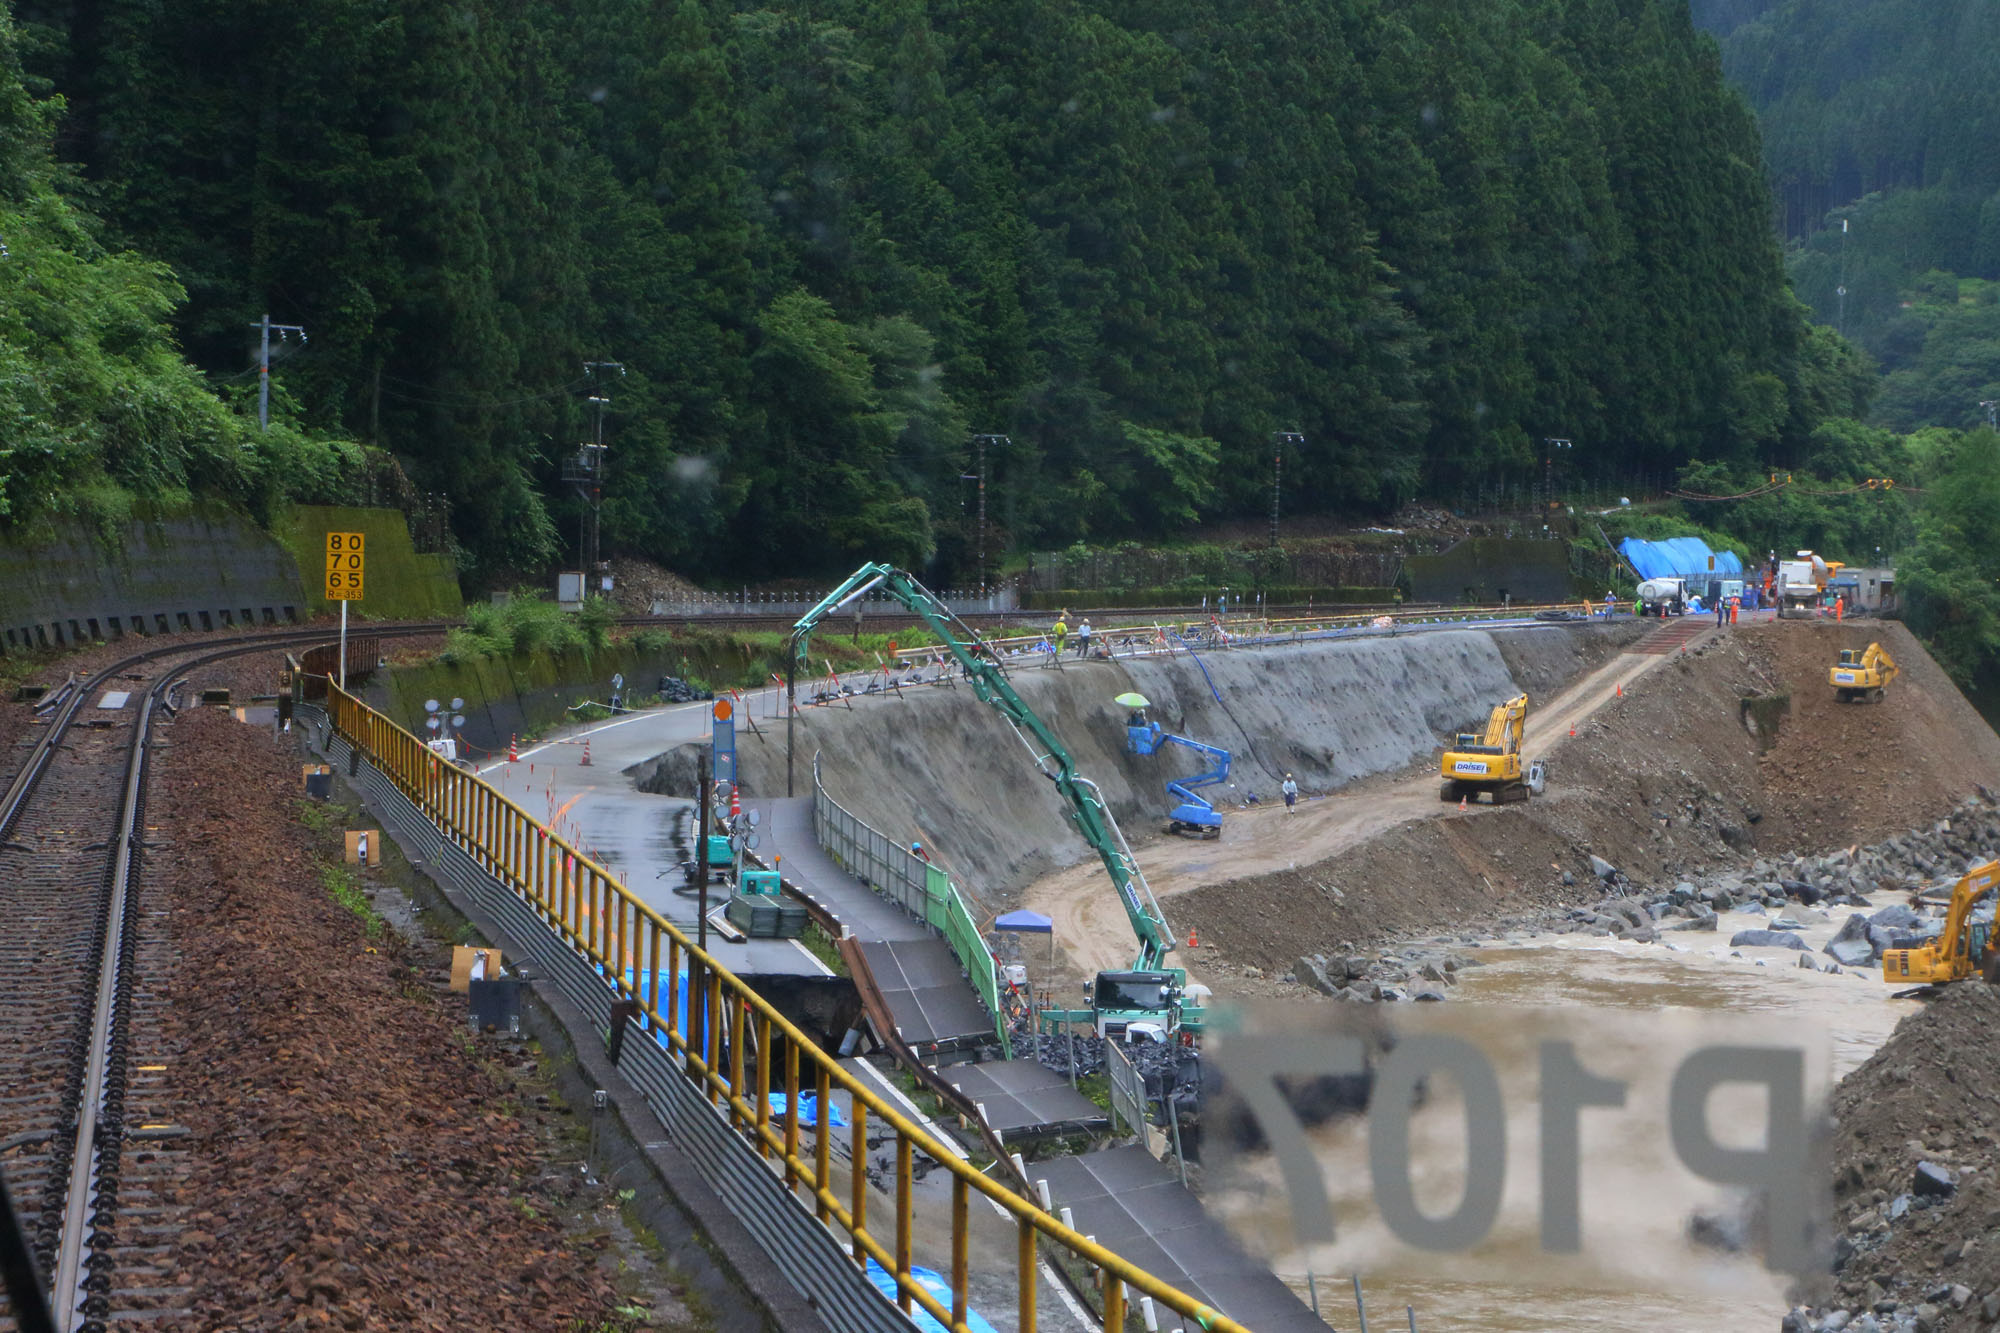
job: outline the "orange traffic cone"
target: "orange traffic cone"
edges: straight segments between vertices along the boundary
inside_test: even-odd
[[[1569,738],[1575,738],[1577,733],[1574,725],[1572,724],[1569,728],[1568,734]]]
[[[1621,698],[1623,697],[1622,692],[1622,681],[1616,685],[1616,697]]]
[[[510,740],[508,752],[508,761],[511,763],[518,762],[519,758],[518,749],[518,740],[517,735],[510,735]]]
[[[741,815],[740,788],[732,781],[730,795],[730,814],[733,819]]]
[[[1458,805],[1459,812],[1464,812],[1468,810],[1468,801],[1466,796],[1462,795]]]
[[[1195,929],[1191,927],[1188,939],[1187,947],[1190,951],[1199,948],[1198,935]]]
[[[591,766],[590,749],[590,741],[586,738],[583,743],[583,749],[579,766]]]

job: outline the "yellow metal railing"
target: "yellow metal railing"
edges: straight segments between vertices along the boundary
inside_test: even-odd
[[[542,825],[482,778],[443,761],[414,735],[329,682],[326,703],[333,726],[483,868],[513,889],[566,944],[598,967],[619,996],[637,1004],[652,1037],[661,1033],[672,1056],[794,1193],[808,1196],[816,1216],[845,1235],[854,1261],[865,1269],[870,1258],[894,1275],[899,1307],[907,1314],[915,1303],[956,1333],[967,1333],[971,1195],[977,1192],[1015,1223],[1019,1333],[1035,1331],[1039,1240],[1046,1240],[1096,1271],[1105,1330],[1124,1330],[1128,1287],[1180,1316],[1189,1329],[1247,1333],[1243,1326],[1123,1259],[966,1163],[856,1079],[740,979],[728,972],[597,863]],[[912,1278],[914,1157],[920,1150],[950,1173],[949,1307]],[[895,1134],[894,1233],[868,1225],[867,1133],[871,1119]],[[835,1189],[828,1096],[837,1088],[851,1096],[851,1189],[844,1200]],[[770,1123],[774,1041],[784,1045],[779,1071],[787,1111],[781,1130]],[[809,1151],[801,1142],[800,1095],[809,1079],[819,1109]],[[679,974],[687,970],[687,1013],[680,1013]]]

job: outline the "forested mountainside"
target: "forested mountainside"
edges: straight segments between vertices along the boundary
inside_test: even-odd
[[[183,294],[168,266],[108,245],[99,226],[65,197],[70,181],[51,158],[48,141],[61,107],[25,92],[10,32],[0,15],[0,524],[15,524],[42,514],[86,511],[106,519],[125,511],[134,495],[177,495],[196,489],[226,497],[260,513],[285,494],[313,498],[345,468],[361,464],[358,449],[304,436],[287,425],[261,435],[222,402],[176,348],[169,323]]]
[[[1968,427],[1985,418],[1979,402],[2000,396],[2000,253],[2000,17],[1988,0],[1698,0],[1697,17],[1725,38],[1726,71],[1757,109],[1794,283],[1821,321],[1841,328],[1872,354],[1886,375],[1875,418],[1891,428]]]
[[[994,515],[1015,542],[1174,532],[1196,518],[1256,512],[1267,503],[1271,431],[1308,436],[1285,460],[1289,506],[1364,511],[1467,478],[1532,468],[1543,436],[1571,437],[1579,470],[1670,469],[1692,458],[1755,466],[1799,461],[1822,418],[1859,415],[1867,378],[1787,293],[1753,122],[1684,5],[1670,0],[944,1],[856,0],[746,8],[716,0],[297,1],[248,9],[207,0],[16,3],[23,143],[52,132],[63,193],[96,215],[91,244],[156,260],[149,338],[165,319],[190,360],[219,384],[243,384],[252,323],[265,313],[309,332],[275,364],[282,420],[391,451],[421,487],[449,493],[468,558],[486,568],[535,566],[571,528],[560,463],[587,434],[585,360],[615,360],[605,545],[737,577],[961,548],[970,430],[1010,435],[989,461]],[[154,477],[109,445],[99,459],[106,482],[143,489]]]

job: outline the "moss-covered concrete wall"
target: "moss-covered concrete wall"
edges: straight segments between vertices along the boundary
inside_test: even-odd
[[[376,619],[430,619],[459,617],[464,605],[452,560],[446,555],[416,553],[403,515],[399,510],[327,506],[296,506],[275,520],[272,529],[296,562],[307,605],[313,614],[339,610],[324,599],[324,557],[327,532],[361,532],[367,537],[364,599],[350,605],[350,614]]]
[[[245,622],[284,621],[309,614],[297,567],[289,552],[247,516],[219,504],[195,504],[172,508],[137,506],[130,521],[103,526],[51,521],[8,533],[0,542],[0,639],[9,651],[73,645],[136,632],[163,633],[217,629]]]

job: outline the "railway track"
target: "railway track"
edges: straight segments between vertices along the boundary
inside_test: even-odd
[[[173,953],[164,888],[147,882],[145,810],[151,757],[191,675],[224,659],[325,641],[324,629],[157,647],[124,659],[50,698],[0,808],[0,1052],[0,1169],[51,1307],[44,1313],[10,1271],[0,1328],[100,1333],[112,1325],[132,1329],[187,1314],[171,1263],[174,1236],[199,1204],[179,1191],[190,1164],[175,1117],[169,982]],[[434,625],[375,630],[377,637],[435,633]]]

